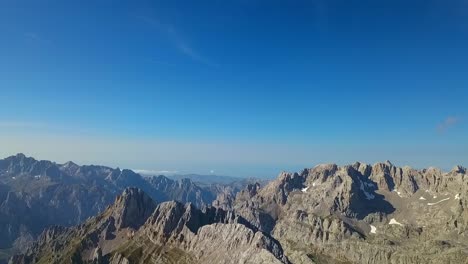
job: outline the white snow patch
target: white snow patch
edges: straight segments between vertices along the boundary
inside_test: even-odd
[[[425,192],[429,192],[429,190],[425,190]]]
[[[362,192],[363,192],[366,197],[367,200],[371,200],[375,198],[375,196],[374,195],[367,192],[364,187],[364,184],[361,180],[360,184],[360,188]]]
[[[370,224],[371,229],[370,233],[375,234],[376,234],[377,228],[375,226],[371,225]]]
[[[435,195],[434,194],[433,199],[436,199],[438,197]]]
[[[315,181],[312,185],[314,188],[316,185]]]
[[[306,187],[301,190],[301,191],[305,193],[308,189],[310,187]]]
[[[11,178],[14,180],[16,180],[16,177],[14,176]]]
[[[451,198],[446,198],[444,199],[443,199],[437,202],[433,203],[427,203],[428,206],[430,206],[438,204],[442,202],[450,199]]]
[[[402,198],[404,197],[400,194],[402,193],[400,192],[396,189],[392,190],[397,193],[399,197],[403,197]]]
[[[391,225],[397,225],[404,226],[404,225],[398,222],[393,218],[392,218],[389,223]]]
[[[37,179],[41,178],[41,175],[37,175],[35,176],[33,177]]]
[[[456,200],[460,200],[460,194],[456,194],[454,199]]]
[[[427,200],[422,196],[418,199],[421,200]]]

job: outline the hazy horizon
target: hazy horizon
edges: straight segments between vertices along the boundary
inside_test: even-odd
[[[420,170],[429,168],[430,167],[435,167],[440,169],[444,172],[449,172],[457,166],[466,166],[463,164],[455,164],[451,167],[445,167],[430,166],[432,165],[421,167],[413,166],[410,164],[399,164],[389,160],[377,160],[373,162],[368,162],[361,160],[356,160],[352,162],[345,163],[329,162],[325,162],[313,164],[309,164],[301,167],[299,166],[290,166],[289,169],[283,168],[278,168],[275,170],[271,168],[264,169],[257,173],[245,169],[246,174],[227,174],[219,173],[214,170],[207,171],[209,172],[192,170],[175,171],[152,169],[147,169],[124,167],[118,165],[92,162],[80,162],[75,160],[59,159],[55,160],[55,159],[42,158],[26,153],[20,152],[17,153],[0,157],[2,159],[16,155],[23,154],[27,157],[30,157],[39,160],[46,160],[54,162],[58,164],[64,164],[70,161],[80,166],[87,165],[94,165],[105,166],[113,168],[128,169],[133,171],[143,176],[157,176],[161,175],[168,176],[174,176],[195,175],[228,177],[249,178],[270,179],[274,179],[282,172],[299,172],[304,169],[312,168],[321,164],[328,164],[332,163],[341,166],[351,165],[357,162],[373,165],[379,162],[391,162],[394,166],[401,167],[409,166],[414,169]]]

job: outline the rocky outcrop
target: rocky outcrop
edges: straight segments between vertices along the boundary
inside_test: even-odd
[[[328,217],[322,217],[301,211],[298,211],[294,214],[286,217],[277,223],[273,232],[273,237],[281,237],[301,244],[305,246],[313,246],[319,244],[327,244],[338,243],[341,241],[352,238],[357,239],[363,239],[365,236],[350,225],[341,220],[337,217],[332,216]],[[297,237],[298,234],[302,234],[301,236]]]
[[[190,204],[183,204],[176,202],[167,202],[159,205],[140,231],[143,238],[148,238],[154,246],[161,245],[175,247],[182,250],[191,257],[191,263],[289,263],[279,243],[273,238],[260,232],[245,219],[231,211],[225,211],[219,208],[209,207],[200,210]]]
[[[248,221],[237,215],[231,211],[225,211],[221,209],[213,207],[206,207],[201,210],[190,204],[184,204],[174,201],[161,203],[154,211],[147,221],[144,229],[149,238],[160,243],[164,243],[170,240],[178,240],[180,235],[184,236],[183,231],[186,229],[193,233],[197,233],[200,227],[216,223],[226,224],[235,223],[239,223],[252,228]]]
[[[134,188],[128,188],[124,190],[123,194],[117,197],[112,209],[112,217],[114,217],[116,224],[116,228],[120,229],[130,227],[128,228],[138,229],[154,211],[156,204],[153,200],[140,189]]]
[[[277,263],[289,263],[283,252],[281,245],[271,237],[265,235],[260,232],[256,232],[241,224],[213,224],[201,227],[198,233],[190,238],[184,245],[185,249],[193,254],[199,263],[256,263],[262,264]],[[228,252],[223,254],[220,252]]]

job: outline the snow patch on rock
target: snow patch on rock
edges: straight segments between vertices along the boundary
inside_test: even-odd
[[[395,192],[396,192],[398,196],[403,198],[402,194],[401,196],[401,192],[400,192],[396,189],[392,190]]]
[[[446,198],[444,199],[443,199],[437,202],[433,203],[427,203],[428,206],[430,206],[438,204],[442,202],[450,199],[451,198]]]
[[[360,189],[364,194],[365,195],[367,200],[371,200],[375,198],[375,196],[374,195],[367,192],[364,187],[364,184],[361,180],[360,183]]]
[[[404,226],[404,225],[400,223],[393,218],[392,218],[389,223],[391,225],[397,225]]]
[[[371,225],[370,224],[371,229],[370,233],[375,234],[376,234],[377,228],[375,226]]]

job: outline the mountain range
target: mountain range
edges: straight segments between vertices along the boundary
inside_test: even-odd
[[[203,190],[214,195],[171,195],[163,191],[164,196],[154,190],[163,190],[160,186],[174,186],[166,183],[154,183],[122,189],[120,193],[106,209],[77,225],[64,227],[58,225],[46,228],[25,250],[10,259],[10,263],[110,263],[114,264],[141,263],[370,263],[398,264],[419,263],[468,263],[468,196],[468,177],[466,168],[457,166],[447,173],[436,168],[418,169],[396,166],[387,161],[370,165],[357,162],[350,165],[323,164],[294,173],[283,172],[274,180],[263,186],[258,183],[247,183],[242,190],[216,191]],[[116,187],[118,182],[130,183],[121,176],[105,182]],[[62,181],[69,179],[52,169],[51,175]],[[197,193],[193,182],[189,193]],[[68,166],[60,164],[59,171]],[[18,210],[17,215],[29,212]],[[2,171],[4,162],[0,162]],[[8,166],[8,171],[15,168]],[[76,173],[65,173],[70,176]]]
[[[39,160],[20,154],[0,160],[0,238],[0,263],[10,254],[29,245],[47,227],[55,225],[70,226],[79,224],[87,219],[104,211],[126,187],[136,187],[142,190],[155,201],[160,202],[175,200],[185,203],[189,202],[200,208],[206,205],[210,205],[219,195],[232,196],[247,184],[243,179],[231,184],[207,184],[200,186],[188,179],[173,180],[164,176],[144,177],[130,170],[91,165],[80,166],[72,162],[60,164],[49,161]]]

